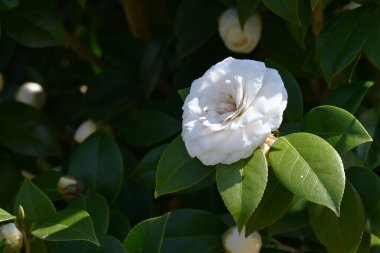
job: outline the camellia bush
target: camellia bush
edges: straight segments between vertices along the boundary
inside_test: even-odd
[[[258,253],[301,252],[316,253],[380,253],[380,88],[376,83],[380,81],[380,0],[216,0],[70,0],[0,0],[0,253],[27,253]]]

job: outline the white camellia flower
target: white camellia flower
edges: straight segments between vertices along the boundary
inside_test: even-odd
[[[4,81],[2,73],[0,71],[0,93],[2,90],[4,85]]]
[[[40,84],[33,82],[27,82],[22,85],[17,92],[16,95],[15,99],[20,102],[23,103],[27,104],[36,108],[40,109],[45,105],[46,99],[46,94],[43,88]]]
[[[266,67],[264,63],[251,60],[239,60],[229,57],[211,68],[200,78],[195,80],[192,84],[190,92],[185,100],[184,104],[182,137],[190,156],[199,158],[204,165],[214,165],[220,163],[229,164],[250,156],[256,148],[263,144],[268,135],[279,127],[282,121],[282,116],[287,104],[287,94],[282,79],[276,70]]]
[[[92,120],[88,120],[84,122],[77,128],[77,129],[74,136],[74,139],[79,143],[83,142],[86,138],[96,131],[97,129],[96,123]]]
[[[17,251],[21,249],[23,244],[23,236],[14,223],[9,223],[4,225],[0,226],[0,239],[6,238],[5,239],[5,241],[6,247],[12,248],[10,249]]]
[[[260,235],[257,231],[251,234],[247,237],[245,237],[245,228],[243,228],[243,230],[241,234],[240,235],[236,226],[228,229],[223,236],[222,242],[226,253],[259,253],[262,246],[262,240]]]
[[[228,49],[234,52],[241,53],[249,53],[255,48],[259,41],[261,36],[262,24],[260,15],[257,13],[253,14],[250,18],[248,18],[242,31],[236,9],[231,8],[224,11],[221,15],[219,19],[219,33],[225,44]]]

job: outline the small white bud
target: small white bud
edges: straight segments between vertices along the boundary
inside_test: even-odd
[[[97,129],[96,123],[92,120],[88,120],[84,122],[77,128],[77,129],[74,136],[74,139],[79,143],[83,142],[86,138],[96,131]]]
[[[22,248],[23,242],[23,236],[14,223],[10,223],[0,226],[0,239],[5,239],[6,241],[5,240],[6,247],[8,247],[16,251],[18,251]]]
[[[20,102],[23,103],[27,104],[36,108],[40,109],[45,105],[46,99],[46,94],[43,88],[40,84],[33,82],[27,82],[22,85],[17,92],[16,95],[15,99]]]
[[[236,226],[230,228],[224,233],[222,241],[223,245],[224,248],[226,253],[259,253],[262,246],[262,240],[260,235],[257,231],[251,234],[247,237],[245,237],[245,228],[243,228],[242,232],[240,235]]]
[[[3,75],[0,71],[0,92],[1,92],[4,86],[4,80]]]
[[[75,178],[76,177],[68,176],[62,176],[59,180],[57,184],[57,189],[60,194],[64,199],[68,201],[73,199],[83,194],[84,189],[82,183]]]

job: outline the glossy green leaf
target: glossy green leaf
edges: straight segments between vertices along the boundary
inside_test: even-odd
[[[262,0],[237,0],[236,3],[237,5],[236,10],[237,8],[237,12],[239,19],[240,25],[243,29],[245,23],[254,13],[259,5],[261,1]]]
[[[337,107],[325,105],[326,106],[320,106],[313,109],[307,113],[302,123],[302,127],[303,131],[315,134],[323,138],[340,153],[346,152],[363,143],[371,141],[373,140],[361,124],[353,115],[346,111]]]
[[[32,156],[54,156],[59,155],[60,151],[57,138],[49,123],[41,113],[32,107],[19,103],[12,102],[10,103],[4,103],[0,104],[0,143],[1,143],[16,153]]]
[[[163,154],[158,164],[157,171],[156,186],[155,197],[165,194],[174,192],[185,189],[199,182],[204,179],[214,171],[214,167],[203,165],[198,159],[190,157],[182,140],[181,136],[179,136],[170,144]]]
[[[14,208],[14,213],[17,214],[19,209],[20,204],[22,206],[26,215],[25,218],[25,222],[27,229],[32,228],[39,225],[52,217],[56,212],[55,208],[52,203],[46,195],[29,180],[25,180],[20,189],[15,201]]]
[[[109,135],[102,131],[99,131],[89,137],[82,143],[78,147],[75,151],[70,160],[68,174],[81,180],[86,188],[94,190],[104,195],[109,202],[113,202],[121,188],[123,180],[123,160],[119,149],[117,145]]]
[[[258,205],[264,193],[266,187],[268,176],[268,170],[265,156],[260,148],[254,151],[253,156],[246,159],[242,159],[230,165],[218,164],[216,168],[216,180],[219,192],[227,208],[235,220],[239,230],[242,231],[242,229],[251,215]]]
[[[364,232],[362,236],[360,244],[356,252],[357,253],[368,253],[370,252],[371,242],[371,234]]]
[[[130,116],[123,124],[122,133],[126,141],[132,145],[138,147],[147,147],[158,143],[180,132],[181,130],[181,123],[177,120],[166,114],[158,111],[139,111],[139,112]]]
[[[219,16],[223,10],[223,6],[212,0],[186,0],[181,3],[176,15],[175,32],[178,40],[177,43],[177,54],[182,58],[197,50],[204,43],[215,33],[217,32],[217,21]]]
[[[144,51],[141,59],[139,76],[141,84],[144,90],[146,96],[149,97],[155,87],[160,74],[164,64],[171,41],[169,38],[163,37],[165,38],[158,38],[149,42]]]
[[[139,181],[143,183],[153,189],[155,188],[156,174],[157,166],[160,158],[165,150],[168,146],[167,144],[164,144],[153,149],[148,152],[139,163],[135,169],[131,173],[130,177]]]
[[[65,253],[69,252],[92,253],[128,253],[124,248],[120,241],[113,237],[109,235],[98,235],[100,246],[95,245],[92,243],[85,241],[76,241],[60,242],[50,253]]]
[[[274,174],[273,170],[269,170],[268,178],[268,182],[264,192],[264,194],[259,204],[251,216],[248,220],[246,224],[246,234],[249,234],[257,230],[261,230],[267,227],[272,224],[280,218],[286,211],[289,207],[293,199],[293,194],[287,190],[284,186],[282,186]]]
[[[369,88],[375,83],[373,82],[366,82],[362,83],[351,83],[341,86],[335,90],[325,98],[323,104],[332,105],[346,110],[351,113],[355,113],[362,101]]]
[[[378,45],[380,44],[380,7],[376,7],[378,8],[373,8],[372,13],[371,12],[370,16],[372,19],[370,23],[368,28],[366,28],[366,33],[367,31],[368,35],[366,43],[363,48],[365,53],[378,69],[380,69],[380,53],[378,49]]]
[[[19,3],[19,1],[17,0],[0,0],[0,11],[5,10],[11,9],[16,7]]]
[[[38,238],[49,241],[63,241],[82,240],[91,242],[97,245],[100,245],[96,237],[92,221],[90,215],[86,211],[78,209],[66,209],[45,220],[47,221],[36,228],[36,229],[32,231],[32,234]]]
[[[311,3],[308,1],[299,1],[299,14],[300,22],[301,23],[297,24],[291,22],[287,22],[287,27],[293,38],[296,42],[302,49],[306,49],[306,45],[305,40],[312,21],[312,12]]]
[[[263,0],[262,2],[264,3],[267,8],[279,16],[287,20],[296,24],[300,24],[299,9],[299,0]]]
[[[363,203],[366,212],[367,218],[369,222],[367,222],[367,229],[373,234],[380,237],[380,200],[378,196],[380,196],[380,178],[373,172],[369,170],[362,168],[352,168],[347,171],[347,177],[350,182],[354,186],[360,197]]]
[[[185,89],[178,90],[178,92],[182,99],[184,101],[189,93],[190,93],[190,86],[189,88],[185,88]]]
[[[44,173],[43,173],[32,179],[32,182],[48,196],[52,201],[56,201],[62,199],[62,197],[58,191],[57,184],[60,178],[64,175],[62,172],[53,171],[49,171]]]
[[[90,192],[85,195],[70,202],[68,206],[69,208],[73,208],[82,209],[88,212],[93,222],[95,231],[98,234],[105,234],[107,231],[110,217],[109,208],[106,199],[101,195],[95,192]]]
[[[149,219],[142,222],[133,227],[125,240],[124,245],[126,249],[129,253],[161,253],[161,247],[166,226],[170,213],[164,215],[159,217]]]
[[[340,216],[338,217],[330,210],[322,206],[316,205],[311,205],[309,208],[309,215],[312,227],[318,239],[322,242],[329,252],[336,253],[355,253],[360,243],[363,232],[365,221],[363,205],[358,194],[349,182],[348,184],[347,182],[342,204]]]
[[[358,118],[368,132],[371,136],[374,142],[369,143],[365,143],[357,148],[356,151],[359,157],[364,161],[364,165],[372,169],[376,168],[380,163],[380,138],[379,140],[380,134],[380,107],[374,107],[363,111],[359,114]]]
[[[296,80],[291,73],[281,66],[267,59],[266,64],[268,67],[276,69],[279,73],[283,81],[288,94],[288,103],[285,111],[284,112],[284,122],[298,122],[302,120],[303,114],[303,98],[302,93],[298,84]]]
[[[168,220],[161,251],[163,253],[170,253],[174,252],[178,253],[195,252],[214,252],[215,249],[220,249],[221,245],[221,236],[228,228],[223,221],[213,214],[202,210],[190,209],[180,209],[172,212]],[[220,250],[215,252],[221,252]]]
[[[12,203],[15,195],[16,195],[23,180],[20,169],[12,158],[5,150],[5,148],[0,148],[0,203],[2,203],[2,207],[5,208],[7,204]]]
[[[344,14],[335,22],[322,32],[318,42],[318,46],[320,53],[320,59],[322,70],[327,81],[328,85],[330,85],[334,77],[347,66],[356,58],[363,46],[366,40],[365,32],[364,34],[363,31],[367,26],[368,18],[371,8],[363,7],[364,8],[359,8]]]
[[[42,47],[62,45],[64,44],[64,34],[63,27],[50,1],[42,0],[29,0],[27,1],[23,1],[15,8],[5,12],[0,12],[0,19],[3,29],[14,39],[18,42],[26,46],[33,47]]]
[[[297,196],[318,204],[323,205],[331,209],[338,215],[345,185],[345,175],[343,165],[340,157],[333,147],[324,140],[315,135],[307,133],[295,133],[280,138],[274,143],[269,152],[270,163],[278,179],[283,185]]]
[[[10,214],[4,210],[0,208],[0,222],[2,222],[11,220],[15,219],[15,216],[14,216]]]

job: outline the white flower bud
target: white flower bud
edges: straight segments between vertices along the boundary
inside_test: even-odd
[[[4,80],[3,75],[0,71],[0,92],[1,92],[4,86]]]
[[[9,223],[1,226],[0,227],[0,239],[1,239],[5,238],[6,242],[5,240],[6,247],[8,247],[16,251],[18,251],[22,248],[23,242],[23,236],[14,223]]]
[[[345,11],[353,10],[361,6],[361,4],[353,2],[352,0],[351,2],[350,2],[342,7],[342,10]]]
[[[96,123],[92,120],[88,120],[84,122],[77,128],[77,129],[74,136],[74,139],[79,143],[83,142],[86,138],[96,131],[97,129]]]
[[[254,150],[264,143],[265,139],[272,131],[277,130],[282,121],[282,116],[287,104],[287,93],[281,78],[277,71],[266,67],[264,63],[251,60],[237,60],[230,57],[210,68],[203,76],[192,83],[191,90],[184,103],[182,136],[188,152],[191,157],[197,157],[204,165],[230,164],[247,157],[251,156]]]
[[[246,20],[242,31],[236,9],[231,8],[224,11],[221,15],[219,19],[219,33],[225,44],[228,49],[234,52],[241,53],[250,53],[257,45],[260,39],[261,35],[262,27],[262,23],[260,15],[256,13]]]
[[[36,108],[40,109],[45,105],[46,99],[46,94],[43,88],[40,84],[33,82],[27,82],[22,85],[17,92],[15,98],[19,102],[27,104]]]
[[[257,231],[251,234],[247,237],[245,237],[245,228],[243,228],[243,230],[241,234],[240,235],[236,226],[228,229],[223,236],[222,242],[226,253],[259,253],[262,246],[262,240],[260,235]]]
[[[70,176],[62,176],[59,180],[57,184],[57,189],[60,194],[64,199],[68,201],[76,198],[77,197],[82,195],[84,190],[83,184],[74,177]]]

